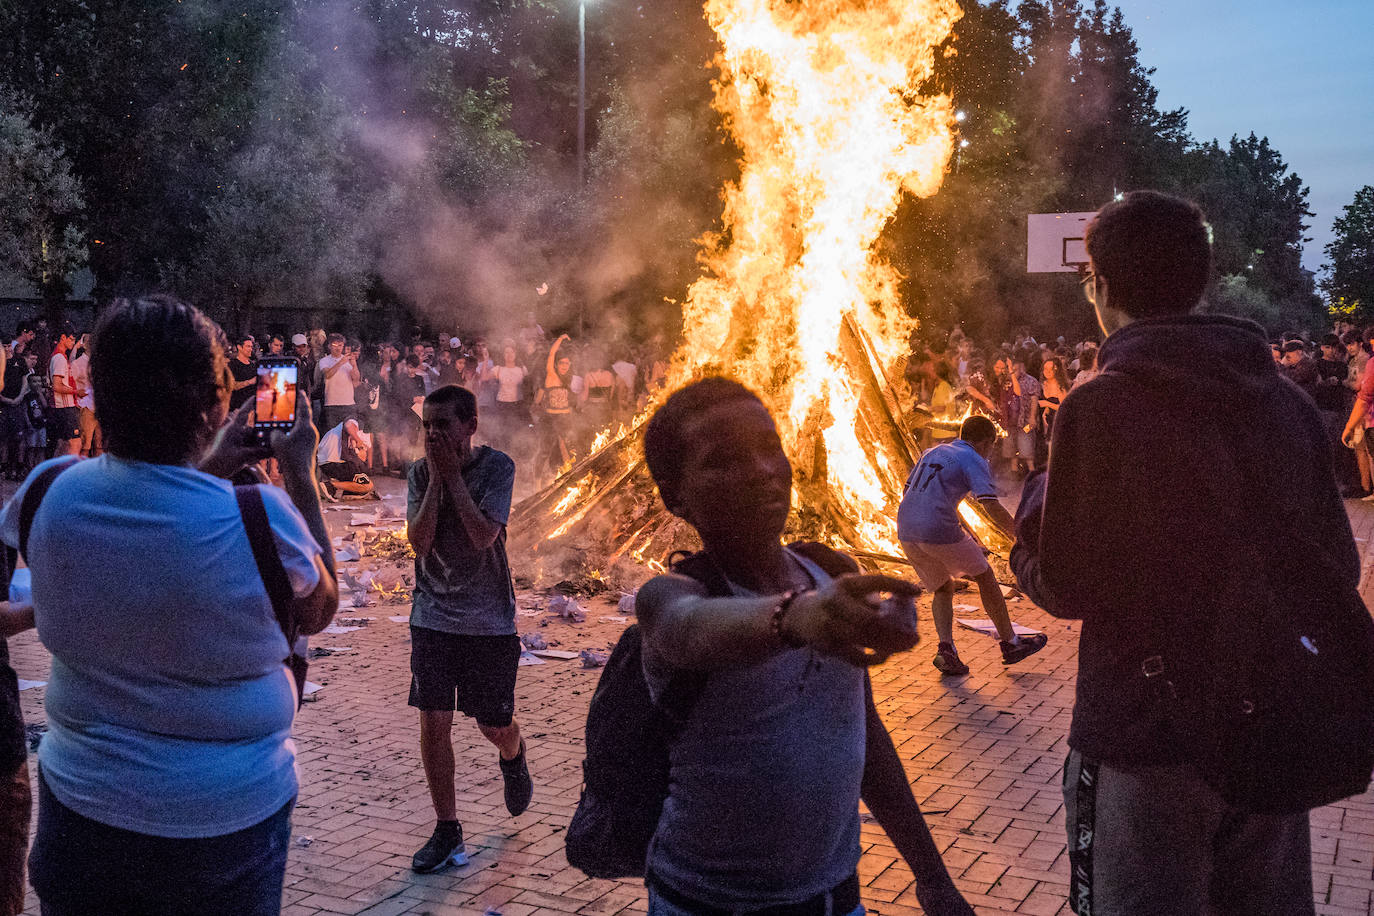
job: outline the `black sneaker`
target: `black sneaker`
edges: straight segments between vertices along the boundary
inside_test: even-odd
[[[518,756],[510,760],[498,758],[504,784],[504,795],[506,807],[512,816],[517,816],[527,809],[532,798],[533,786],[527,764],[525,743],[523,738]]]
[[[969,673],[969,667],[961,661],[953,645],[948,643],[940,643],[937,650],[937,654],[933,661],[934,666],[945,676],[963,676]]]
[[[1016,643],[1009,643],[1004,641],[1000,642],[1003,658],[1003,665],[1009,665],[1014,664],[1034,654],[1044,648],[1048,640],[1047,636],[1041,632],[1035,635],[1020,637]]]
[[[437,824],[434,833],[424,847],[414,855],[412,862],[412,870],[418,873],[431,873],[451,865],[463,866],[467,864],[468,858],[466,854],[461,825],[458,821],[446,822],[441,821]]]

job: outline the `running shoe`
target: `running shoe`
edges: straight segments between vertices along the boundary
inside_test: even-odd
[[[506,806],[511,816],[517,816],[527,809],[532,798],[533,786],[527,764],[525,743],[522,738],[519,754],[511,760],[498,759],[504,783],[504,797]]]
[[[941,642],[937,649],[937,654],[933,661],[934,666],[945,676],[963,676],[969,673],[969,667],[962,662],[952,644]]]
[[[415,854],[412,860],[412,870],[418,873],[431,873],[452,865],[461,866],[467,864],[468,858],[466,854],[461,824],[457,821],[441,822],[436,825],[434,833],[424,847]]]
[[[1016,643],[1000,642],[1004,665],[1010,665],[1019,662],[1043,649],[1047,643],[1048,637],[1042,633],[1020,637]]]

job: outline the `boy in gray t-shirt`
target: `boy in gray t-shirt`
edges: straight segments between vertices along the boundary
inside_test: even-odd
[[[505,526],[509,515],[515,467],[509,456],[485,446],[474,449],[471,440],[477,426],[476,397],[459,386],[443,386],[425,398],[422,410],[426,457],[412,466],[408,480],[407,534],[416,554],[416,581],[411,619],[412,647],[410,705],[420,710],[422,760],[438,823],[431,839],[413,858],[413,870],[424,873],[467,861],[461,826],[457,819],[451,732],[455,710],[474,718],[482,734],[499,749],[507,809],[513,816],[522,813],[531,801],[532,785],[519,726],[513,719],[515,681],[521,649],[514,622],[515,600],[505,548]]]

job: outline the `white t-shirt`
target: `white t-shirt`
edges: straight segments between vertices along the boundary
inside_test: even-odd
[[[70,361],[70,374],[75,387],[85,390],[86,394],[77,400],[77,407],[94,410],[94,401],[89,379],[89,355],[86,351],[82,355]]]
[[[45,779],[60,802],[81,815],[126,830],[168,838],[205,838],[235,832],[265,820],[287,803],[298,791],[290,731],[296,707],[293,679],[283,663],[289,652],[252,554],[231,483],[190,468],[124,460],[107,454],[95,459],[58,458],[35,469],[29,480],[55,463],[72,464],[54,482],[35,515],[28,549],[38,636],[53,658],[44,704],[49,728],[38,755]],[[318,585],[320,547],[282,489],[259,487],[275,541],[295,596],[306,596]],[[0,539],[15,547],[25,482],[0,516]]]
[[[516,403],[522,398],[520,389],[527,374],[526,368],[519,366],[511,367],[501,366],[496,369],[496,375],[498,382],[497,401],[503,403]]]
[[[343,461],[343,446],[346,427],[350,427],[363,441],[370,450],[372,445],[371,434],[359,432],[357,421],[351,419],[334,427],[323,435],[317,449],[317,462],[321,464],[334,463]]]
[[[70,375],[70,367],[66,356],[60,352],[56,352],[51,356],[49,366],[49,382],[58,377],[62,377],[68,381],[72,380],[65,378]],[[58,392],[55,385],[53,385],[53,407],[58,408],[73,408],[77,405],[74,395],[64,394]]]
[[[635,383],[638,371],[637,367],[634,363],[626,361],[618,361],[612,364],[611,368],[618,378],[620,383],[625,389],[633,391],[635,387]]]
[[[346,362],[346,358],[328,355],[320,359],[317,370],[324,379],[324,406],[355,406],[355,383],[358,378],[356,371],[351,364],[343,366],[331,377],[327,376],[328,371],[340,362]]]

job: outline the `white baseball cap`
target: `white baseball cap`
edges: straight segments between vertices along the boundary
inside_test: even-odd
[[[305,335],[297,332],[291,339],[292,346],[299,346],[308,345],[308,341]]]
[[[450,349],[461,349],[461,341],[457,336],[449,338],[449,345]]]

